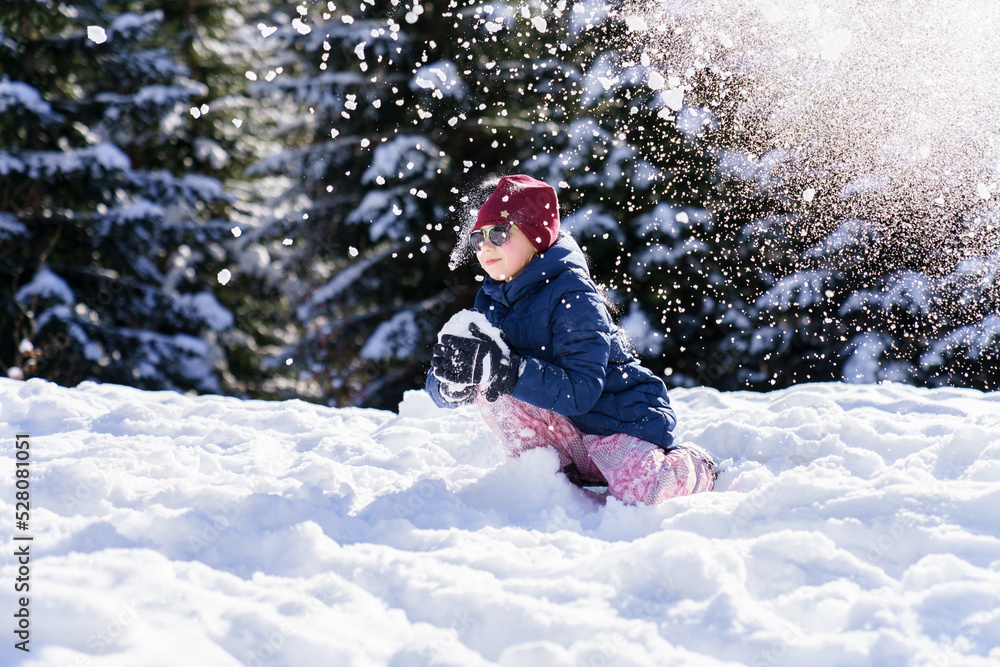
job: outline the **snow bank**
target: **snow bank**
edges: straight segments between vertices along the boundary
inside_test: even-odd
[[[708,389],[671,390],[680,422],[678,439],[708,448],[724,464],[717,491],[637,509],[572,486],[558,473],[555,454],[539,450],[508,462],[472,407],[439,411],[422,392],[407,393],[398,413],[156,392],[87,383],[71,390],[35,379],[24,383],[0,379],[0,439],[6,479],[0,505],[6,614],[12,613],[14,503],[12,488],[15,433],[31,435],[31,523],[31,592],[31,653],[15,652],[8,632],[3,665],[454,665],[566,666],[591,665],[989,665],[1000,659],[1000,436],[1000,394],[900,386],[804,385],[768,394],[722,393]]]

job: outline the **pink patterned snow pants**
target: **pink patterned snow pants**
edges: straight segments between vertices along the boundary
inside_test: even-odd
[[[707,455],[697,449],[682,446],[666,451],[654,444],[626,434],[603,436],[582,433],[567,417],[534,406],[509,396],[502,396],[490,404],[480,393],[477,402],[487,424],[500,438],[509,456],[513,458],[532,448],[550,446],[556,449],[563,466],[574,463],[584,481],[607,482],[609,493],[625,503],[655,505],[669,498],[712,490],[715,476],[714,468]]]

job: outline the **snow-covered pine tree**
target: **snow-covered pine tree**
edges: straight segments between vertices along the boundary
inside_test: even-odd
[[[484,176],[517,170],[532,173],[560,188],[565,211],[572,211],[585,198],[601,203],[600,193],[617,189],[617,200],[628,202],[629,179],[646,166],[619,138],[604,142],[605,129],[587,119],[579,102],[585,90],[584,69],[601,49],[594,13],[605,11],[567,3],[514,5],[454,2],[341,4],[324,12],[293,4],[271,15],[267,28],[282,47],[272,63],[260,71],[262,96],[279,95],[300,105],[283,129],[289,149],[262,163],[261,171],[289,176],[289,188],[273,202],[276,214],[267,227],[276,241],[268,248],[306,329],[302,338],[283,355],[317,386],[316,393],[335,403],[394,406],[402,391],[421,384],[436,331],[453,310],[469,306],[476,287],[473,267],[447,270],[456,234],[476,200],[475,186]],[[610,174],[605,184],[586,175],[592,161]]]
[[[177,137],[177,169],[219,177],[230,198],[225,213],[233,222],[233,232],[222,243],[227,261],[213,263],[209,282],[216,282],[217,271],[223,266],[229,281],[214,291],[219,300],[234,316],[234,325],[217,336],[226,354],[228,371],[221,375],[225,392],[261,398],[275,397],[274,386],[282,384],[282,376],[263,362],[286,343],[290,310],[267,259],[267,252],[254,236],[254,230],[272,213],[267,204],[269,195],[282,186],[269,178],[247,172],[264,156],[280,152],[282,137],[272,137],[271,129],[281,124],[289,108],[280,104],[263,104],[250,93],[254,71],[267,51],[267,43],[253,16],[268,5],[257,0],[203,0],[179,3],[157,2],[164,14],[163,29],[174,48],[176,57],[193,79],[205,85],[205,94],[195,102],[199,116],[186,122],[183,135]]]
[[[729,333],[742,325],[747,280],[738,279],[746,267],[745,254],[735,241],[747,218],[733,214],[721,216],[717,157],[707,139],[718,129],[713,110],[726,102],[725,73],[707,65],[689,73],[670,71],[657,42],[648,40],[640,20],[625,3],[578,3],[571,9],[566,50],[559,55],[581,71],[579,88],[568,106],[563,132],[545,142],[546,149],[525,165],[542,179],[565,183],[569,213],[565,222],[591,254],[593,275],[609,288],[609,296],[618,303],[622,323],[645,364],[676,385],[706,384],[732,389],[741,359],[731,353]],[[703,99],[685,99],[680,81],[698,80],[708,92]]]
[[[840,355],[843,359],[842,378],[850,382],[896,381],[931,386],[965,386],[987,391],[996,390],[1000,383],[1000,249],[983,255],[970,248],[967,257],[958,261],[952,270],[940,276],[917,268],[903,268],[881,274],[873,284],[851,293],[840,305],[840,314],[846,329],[853,334]]]
[[[39,376],[70,385],[89,378],[144,387],[218,391],[224,360],[215,338],[233,324],[232,314],[216,299],[205,272],[210,267],[221,267],[225,252],[218,242],[230,234],[231,223],[212,218],[223,210],[229,198],[217,179],[187,171],[199,160],[198,135],[211,133],[191,129],[208,110],[207,91],[172,54],[176,45],[163,29],[163,11],[128,12],[129,2],[68,2],[52,5],[41,3],[4,3],[0,10],[0,226],[2,236],[0,302],[0,359],[7,374],[17,377]]]
[[[845,218],[818,241],[803,246],[803,236],[791,231],[803,229],[802,215],[772,216],[761,219],[746,228],[748,243],[782,250],[760,268],[761,285],[770,285],[746,308],[747,322],[733,337],[734,356],[740,357],[742,379],[746,387],[764,389],[808,381],[839,380],[862,383],[893,381],[930,386],[949,385],[991,390],[997,388],[1000,348],[1000,293],[996,288],[1000,262],[1000,251],[983,254],[984,249],[995,246],[996,240],[981,234],[968,234],[976,243],[963,244],[956,233],[954,255],[964,258],[943,263],[938,252],[922,252],[917,243],[892,237],[884,231],[894,227],[892,219]]]

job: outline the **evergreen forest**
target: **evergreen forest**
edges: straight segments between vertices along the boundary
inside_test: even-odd
[[[69,387],[90,380],[164,390],[395,409],[405,391],[422,387],[437,332],[453,313],[471,306],[481,275],[463,240],[491,177],[527,172],[557,188],[563,227],[579,241],[635,353],[670,386],[765,391],[804,382],[889,382],[996,390],[1000,382],[1000,223],[980,210],[960,209],[940,218],[937,237],[909,233],[905,209],[875,214],[862,207],[831,206],[780,167],[796,146],[773,146],[731,121],[750,99],[753,83],[708,59],[681,73],[662,65],[669,40],[652,39],[623,1],[477,2],[462,0],[378,0],[284,3],[259,0],[11,0],[0,3],[0,371],[16,380],[40,377]]]

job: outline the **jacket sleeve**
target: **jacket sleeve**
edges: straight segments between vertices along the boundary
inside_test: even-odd
[[[427,378],[425,382],[425,389],[437,406],[443,408],[454,408],[459,407],[460,403],[451,402],[444,399],[440,392],[440,382],[433,372],[428,371]]]
[[[552,362],[526,355],[524,369],[511,395],[535,406],[568,416],[584,414],[591,410],[603,392],[611,347],[611,324],[599,295],[594,290],[581,289],[563,292],[552,304],[550,324],[552,331]]]

